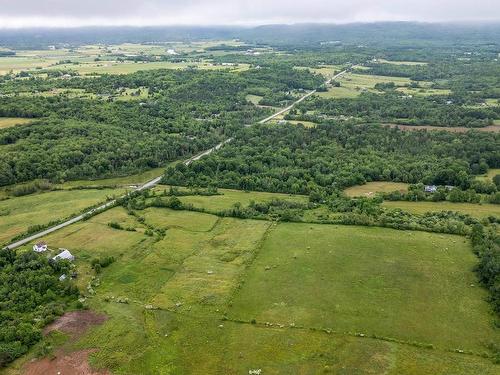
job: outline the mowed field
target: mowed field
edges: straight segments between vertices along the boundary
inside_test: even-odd
[[[321,92],[317,93],[318,96],[326,98],[354,98],[358,96],[363,92],[369,92],[380,93],[375,88],[376,83],[386,83],[393,82],[397,86],[396,90],[406,95],[420,96],[439,95],[446,95],[450,94],[450,90],[436,89],[431,88],[431,82],[419,82],[421,87],[417,88],[413,88],[407,87],[411,80],[404,77],[380,76],[379,75],[361,74],[355,72],[346,74],[336,80],[342,85],[339,87],[330,87],[327,92]]]
[[[66,217],[70,215],[75,214],[86,208],[106,200],[106,198],[115,195],[119,196],[124,193],[125,189],[103,189],[101,190],[83,190],[61,191],[54,191],[12,198],[0,201],[0,244],[6,242],[12,238],[26,231],[30,226],[47,224],[52,221]]]
[[[338,80],[342,85],[339,87],[332,87],[326,92],[321,92],[317,93],[318,96],[328,98],[353,98],[359,96],[364,91],[379,92],[373,88],[378,83],[384,83],[393,82],[398,86],[408,85],[411,81],[407,78],[399,77],[382,76],[351,73],[342,75]]]
[[[18,118],[0,117],[0,129],[8,128],[13,126],[27,124],[33,121],[33,119],[22,118]]]
[[[374,182],[369,182],[363,185],[359,185],[347,188],[344,192],[351,197],[372,196],[376,193],[399,191],[404,191],[405,193],[408,189],[408,184],[404,183],[400,183],[380,181]]]
[[[423,214],[427,212],[448,211],[454,211],[470,215],[477,218],[484,218],[492,215],[496,216],[500,216],[500,205],[484,203],[480,204],[444,202],[419,202],[397,201],[385,201],[382,205],[388,208],[397,208],[416,214]]]
[[[182,197],[178,197],[184,204],[191,204],[195,207],[199,208],[203,208],[211,212],[215,212],[231,208],[235,203],[239,203],[243,206],[249,205],[251,201],[258,202],[263,202],[270,201],[273,199],[277,199],[300,203],[308,203],[308,197],[306,196],[285,194],[261,192],[246,192],[238,190],[226,189],[218,189],[220,195],[208,196],[199,196],[195,195]]]
[[[79,276],[76,282],[84,289],[93,276],[88,263],[95,257],[114,256],[117,260],[97,276],[96,294],[86,300],[89,307],[109,316],[104,324],[94,328],[78,341],[66,344],[65,350],[98,349],[91,354],[90,361],[95,368],[106,368],[117,374],[248,374],[250,370],[261,370],[263,374],[310,374],[327,373],[352,374],[498,374],[498,366],[480,355],[489,353],[484,345],[500,339],[493,329],[485,291],[478,287],[472,269],[476,262],[468,241],[463,237],[365,227],[301,224],[279,224],[258,220],[242,220],[168,209],[150,209],[135,212],[145,219],[139,221],[122,208],[115,208],[84,222],[68,227],[45,238],[51,248],[64,247],[75,253]],[[165,237],[148,236],[143,233],[144,225],[166,228]],[[27,356],[13,364],[6,374],[17,374],[31,357]],[[137,231],[115,230],[106,224],[113,220]],[[456,349],[471,350],[470,354],[455,353]],[[434,348],[418,347],[425,344]]]

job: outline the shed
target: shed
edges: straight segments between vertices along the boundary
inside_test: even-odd
[[[437,190],[437,186],[435,185],[427,185],[424,187],[424,191],[430,193],[435,193]]]
[[[69,250],[65,249],[59,249],[63,251],[62,252],[52,258],[52,259],[56,261],[62,259],[72,261],[75,259],[74,257]]]

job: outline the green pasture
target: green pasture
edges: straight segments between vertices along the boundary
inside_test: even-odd
[[[0,201],[0,243],[6,242],[15,236],[25,232],[30,226],[47,224],[52,221],[77,213],[86,208],[101,202],[114,195],[120,195],[124,193],[124,189],[104,189],[102,190],[84,190],[62,191],[53,191],[35,194],[19,197],[12,197],[8,199]]]
[[[386,193],[396,191],[407,191],[409,185],[405,183],[399,183],[383,181],[377,181],[375,182],[369,182],[363,185],[359,185],[347,188],[344,192],[351,197],[372,196],[376,193]]]
[[[246,374],[251,370],[261,369],[263,374],[371,373],[402,374],[496,374],[498,369],[489,359],[477,355],[488,352],[484,345],[499,338],[492,327],[484,290],[479,287],[471,270],[476,261],[468,241],[463,237],[386,229],[344,226],[300,224],[279,224],[263,221],[218,218],[211,215],[165,209],[138,210],[135,217],[118,207],[52,234],[43,239],[52,247],[66,247],[75,255],[79,274],[77,283],[88,296],[86,303],[90,308],[107,314],[108,320],[102,325],[91,330],[77,342],[65,344],[66,350],[98,348],[91,356],[91,364],[97,369],[107,369],[116,374]],[[95,277],[89,265],[93,257],[114,256],[116,261]],[[164,237],[148,236],[143,233],[144,224],[167,229]],[[16,374],[29,355],[11,365],[8,375]],[[112,220],[137,231],[114,230],[107,225]],[[94,278],[95,289],[96,295],[86,293],[86,286]],[[457,354],[455,349],[472,350],[473,354]],[[227,207],[227,203],[206,206],[216,208]],[[421,344],[433,344],[433,349],[417,347]],[[146,218],[143,225],[136,216]]]
[[[282,194],[278,193],[256,192],[246,192],[238,190],[224,189],[218,189],[220,195],[208,196],[193,195],[191,196],[179,197],[182,202],[187,204],[191,204],[195,207],[199,208],[203,208],[209,211],[219,211],[231,208],[236,203],[240,203],[244,206],[249,205],[251,201],[258,202],[262,202],[269,201],[273,199],[279,199],[302,203],[308,203],[308,197],[299,195]]]
[[[443,349],[463,349],[481,352],[485,350],[484,342],[498,342],[500,335],[493,328],[485,291],[478,287],[475,275],[471,272],[477,261],[466,239],[456,236],[431,234],[422,232],[403,232],[379,228],[313,225],[309,224],[280,224],[268,236],[258,256],[248,273],[243,286],[236,294],[229,314],[231,318],[248,321],[254,319],[258,322],[331,330],[340,334],[353,334],[374,335],[431,345]]]
[[[397,208],[416,214],[423,214],[427,212],[450,211],[454,211],[470,215],[477,218],[484,218],[492,215],[496,216],[500,216],[500,207],[499,205],[483,203],[483,204],[462,203],[444,202],[419,202],[397,201],[385,201],[382,207],[393,208]]]
[[[33,121],[33,119],[23,118],[22,118],[1,117],[0,118],[0,129],[2,129],[12,127],[18,125],[22,125],[27,124]]]

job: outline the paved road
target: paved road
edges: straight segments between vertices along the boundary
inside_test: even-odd
[[[303,101],[317,92],[317,90],[313,90],[306,94],[296,101],[294,102],[289,106],[262,120],[258,123],[262,124],[266,123],[270,121],[284,113],[288,112],[289,111],[295,106]],[[340,77],[345,74],[349,70],[345,70],[337,74],[325,82],[327,84],[331,83],[334,80]]]
[[[42,237],[75,223],[83,220],[86,216],[91,215],[97,211],[105,209],[115,204],[117,200],[113,200],[73,218],[28,237],[5,246],[6,249],[14,249]],[[266,123],[280,115],[290,110],[295,106],[314,94],[317,93],[315,89],[300,98],[289,106],[258,122],[262,124]],[[184,165],[189,165],[194,161],[198,160],[205,156],[206,156],[219,149],[225,144],[232,141],[234,138],[230,138],[215,146],[192,157],[184,161]],[[134,190],[135,191],[141,191],[149,189],[157,185],[161,181],[162,176],[159,177],[147,182]],[[349,70],[344,70],[327,81],[326,84],[345,74]]]
[[[84,213],[59,224],[20,240],[5,246],[6,249],[14,249],[42,237],[75,223],[83,220],[86,216],[94,214],[96,211],[103,210],[112,206],[116,203],[116,200],[112,200],[100,206],[90,210]],[[206,156],[219,149],[225,144],[231,141],[234,138],[230,138],[213,147],[194,156],[182,162],[186,165],[188,165],[197,160],[205,156]],[[157,185],[161,180],[163,176],[160,176],[136,188],[134,191],[141,191],[149,189]]]

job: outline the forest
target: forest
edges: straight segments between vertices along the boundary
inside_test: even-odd
[[[62,275],[70,272],[70,264],[66,261],[50,261],[43,255],[32,252],[20,252],[4,249],[0,251],[0,368],[28,351],[30,347],[41,339],[43,327],[63,313],[71,303],[75,302],[79,294],[78,289],[69,281],[61,282],[58,278]]]
[[[198,186],[215,186],[235,189],[307,194],[317,189],[330,193],[370,181],[387,181],[457,186],[467,190],[471,186],[473,176],[500,166],[500,139],[498,134],[470,132],[462,134],[439,132],[406,132],[374,125],[345,124],[336,126],[324,125],[313,128],[289,125],[257,126],[240,131],[234,141],[227,145],[217,153],[195,162],[189,167],[178,165],[167,169],[164,180],[167,184]]]
[[[195,154],[218,143],[242,125],[252,123],[268,114],[269,110],[256,107],[244,99],[247,94],[258,89],[270,94],[302,88],[311,89],[322,82],[321,78],[304,70],[294,70],[289,67],[277,66],[236,74],[224,72],[186,71],[171,71],[163,70],[120,76],[105,76],[97,78],[75,78],[67,81],[35,78],[29,80],[4,83],[5,90],[15,92],[47,90],[57,87],[85,89],[88,93],[112,95],[122,87],[132,88],[149,87],[152,98],[143,102],[139,100],[123,102],[100,98],[71,98],[64,95],[52,96],[4,96],[0,98],[0,116],[31,118],[37,119],[33,124],[0,130],[0,186],[42,178],[59,181],[129,174],[164,165],[181,157]]]

